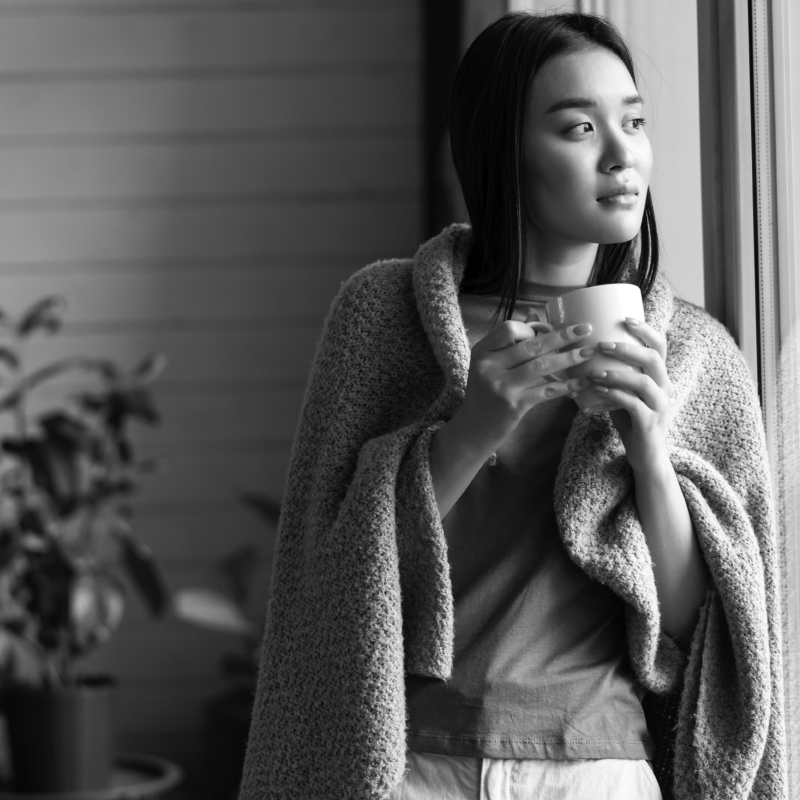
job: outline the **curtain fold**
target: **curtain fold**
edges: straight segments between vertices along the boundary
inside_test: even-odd
[[[800,554],[798,550],[798,532],[800,528],[800,331],[795,327],[784,344],[781,352],[778,387],[778,424],[777,483],[781,538],[780,543],[783,619],[783,646],[788,767],[789,771],[789,797],[800,797],[800,691]]]

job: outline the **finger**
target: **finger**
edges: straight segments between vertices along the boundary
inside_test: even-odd
[[[624,320],[630,333],[640,339],[646,347],[656,350],[661,355],[662,359],[666,359],[667,345],[665,336],[644,321],[636,319],[632,317],[628,317]]]
[[[589,385],[592,382],[587,378],[580,378],[554,382],[538,385],[530,388],[526,393],[530,408],[542,402],[559,397],[565,396],[574,398],[581,389]]]
[[[579,324],[573,326],[544,333],[540,333],[533,338],[520,342],[503,354],[503,358],[501,363],[504,368],[512,369],[531,360],[568,348],[576,348],[580,341],[591,333],[591,326],[587,324]],[[568,366],[586,359],[582,358],[577,362],[567,359],[562,362]],[[552,372],[557,370],[545,370],[545,372]]]
[[[642,369],[658,386],[667,387],[670,383],[663,358],[657,350],[640,345],[623,342],[599,342],[598,347],[599,352],[605,355],[614,357],[624,363]]]
[[[543,379],[554,378],[556,382],[562,380],[564,376],[560,374],[571,367],[584,363],[596,354],[596,348],[589,346],[572,349],[562,352],[551,352],[528,360],[510,369],[512,380],[523,385],[534,385]]]
[[[501,350],[513,345],[517,342],[534,338],[536,334],[531,329],[530,325],[518,321],[508,320],[497,326],[488,334],[474,345],[473,352]]]
[[[595,385],[594,390],[615,406],[615,410],[623,410],[628,412],[634,424],[643,425],[646,414],[652,413],[650,407],[645,404],[639,396],[618,388],[612,388],[604,386]]]
[[[602,370],[592,369],[589,374],[597,390],[602,393],[606,390],[620,390],[636,396],[650,409],[657,412],[666,412],[669,407],[669,398],[650,376],[646,374],[620,370]]]

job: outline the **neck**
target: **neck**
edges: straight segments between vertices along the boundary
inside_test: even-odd
[[[588,282],[594,263],[598,247],[598,243],[554,241],[534,234],[528,236],[526,260],[526,280],[543,284],[563,286],[572,285],[584,285]]]

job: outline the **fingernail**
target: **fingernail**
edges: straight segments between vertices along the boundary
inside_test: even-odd
[[[590,333],[592,329],[590,324],[583,323],[573,326],[573,334],[580,336],[586,335]]]
[[[600,342],[598,346],[603,350],[613,350],[616,348],[616,344],[613,342]]]
[[[592,370],[590,373],[591,378],[596,379],[603,379],[607,376],[607,372],[600,370]]]
[[[600,386],[595,386],[595,391],[599,393],[606,393],[610,392],[608,387]]]
[[[630,317],[626,317],[625,321],[628,325],[632,327],[636,327],[640,325],[640,321],[634,318]]]
[[[596,351],[594,347],[583,347],[579,352],[580,356],[585,357],[583,358],[588,358],[594,355]]]

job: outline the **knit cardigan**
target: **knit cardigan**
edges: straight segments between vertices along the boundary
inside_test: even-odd
[[[465,393],[470,351],[456,295],[472,243],[470,228],[456,224],[424,244],[413,259],[379,262],[358,272],[344,284],[328,316],[307,387],[293,449],[279,528],[273,586],[239,800],[382,800],[402,778],[405,764],[405,672],[447,680],[453,660],[453,601],[445,539],[432,486],[428,461],[431,436],[457,411]],[[747,366],[726,330],[699,308],[674,297],[660,275],[644,305],[647,322],[668,337],[667,368],[673,387],[668,435],[669,451],[712,581],[687,655],[662,631],[651,559],[634,504],[632,475],[621,441],[608,414],[577,415],[565,444],[555,488],[555,508],[562,541],[575,563],[625,600],[628,655],[638,680],[654,697],[669,695],[676,699],[677,723],[660,720],[658,702],[652,722],[675,757],[674,775],[661,776],[663,792],[680,800],[785,800],[786,780],[776,542],[769,476],[759,403]]]

